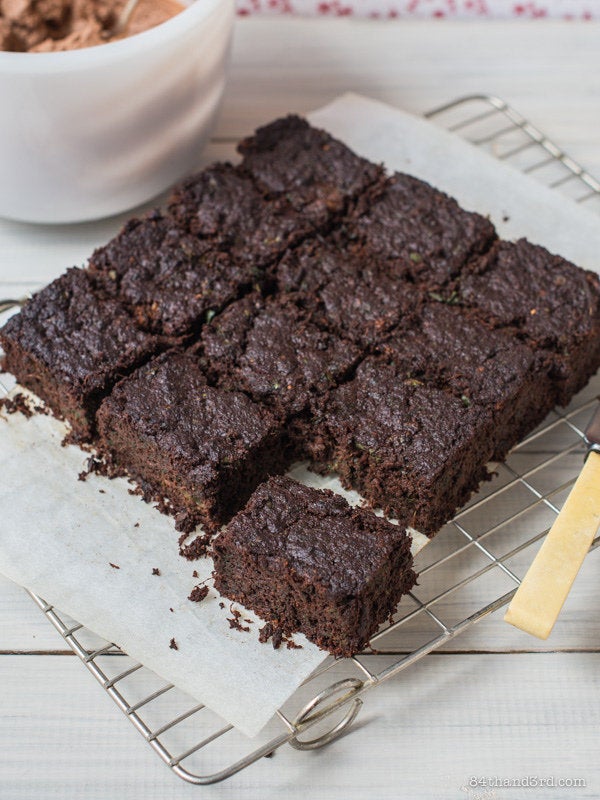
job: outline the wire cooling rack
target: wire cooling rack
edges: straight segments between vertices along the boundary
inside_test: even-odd
[[[259,739],[249,740],[205,708],[121,652],[114,644],[104,642],[33,594],[29,593],[61,636],[162,760],[178,776],[191,784],[210,784],[227,778],[287,743],[302,751],[327,745],[349,727],[360,710],[363,696],[377,685],[392,678],[510,601],[540,542],[546,534],[580,470],[584,453],[583,431],[600,394],[600,374],[564,411],[553,411],[545,423],[512,451],[505,464],[498,465],[495,475],[417,557],[420,584],[404,598],[393,619],[373,637],[370,649],[352,659],[336,660],[330,657],[280,710]],[[479,95],[459,99],[425,115],[581,203],[596,203],[600,213],[600,183],[499,98]],[[481,596],[491,598],[482,608]]]

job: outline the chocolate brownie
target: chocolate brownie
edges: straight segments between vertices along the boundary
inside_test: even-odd
[[[276,477],[259,486],[244,509],[238,513],[216,540],[214,546],[215,586],[221,594],[250,608],[267,620],[276,620],[286,633],[301,632],[318,645],[337,656],[349,656],[363,649],[377,629],[393,612],[401,597],[412,588],[416,580],[410,548],[411,540],[404,527],[394,525],[365,509],[351,508],[341,496],[307,487],[285,477]]]
[[[254,135],[242,141],[237,147],[243,158],[242,165],[253,177],[262,190],[272,197],[285,196],[295,210],[320,229],[327,226],[332,219],[346,211],[354,200],[362,200],[381,189],[383,182],[383,169],[358,156],[345,145],[323,130],[313,127],[304,119],[295,115],[289,115],[258,129]]]
[[[332,333],[324,331],[312,323],[306,313],[294,304],[278,297],[263,298],[256,292],[233,304],[204,327],[200,341],[200,350],[209,373],[223,388],[243,390],[255,400],[272,407],[280,418],[304,412],[312,397],[321,395],[346,377],[359,359],[361,352],[356,346]]]
[[[74,438],[86,440],[92,436],[94,429],[94,414],[101,400],[118,380],[161,349],[162,343],[158,337],[139,330],[126,312],[118,303],[99,292],[85,271],[73,268],[35,295],[0,331],[0,341],[5,352],[4,368],[14,374],[19,382],[39,395],[56,414],[68,420],[72,427]]]
[[[348,236],[356,239],[371,253],[387,263],[387,268],[398,274],[407,275],[415,282],[433,290],[444,285],[459,272],[470,259],[487,251],[497,236],[491,221],[478,214],[462,209],[455,200],[421,180],[406,174],[396,173],[390,180],[382,196],[348,226]]]
[[[117,385],[109,397],[104,400],[98,412],[99,447],[108,460],[137,480],[147,494],[160,501],[165,499],[181,530],[190,530],[201,522],[208,532],[213,532],[233,515],[246,501],[257,484],[269,474],[282,471],[285,465],[281,429],[268,410],[257,405],[240,392],[229,392],[209,386],[197,360],[188,353],[171,350],[145,365]]]
[[[566,402],[600,365],[600,279],[527,242],[500,243],[490,222],[422,181],[399,173],[386,181],[380,168],[358,157],[326,133],[293,116],[269,124],[241,144],[242,165],[217,164],[182,182],[173,192],[168,209],[128,223],[118,236],[91,256],[88,271],[72,270],[34,298],[0,333],[6,352],[5,366],[71,422],[78,437],[91,438],[99,404],[101,444],[117,468],[127,469],[151,496],[167,499],[183,530],[203,521],[212,532],[239,508],[262,479],[285,468],[291,442],[296,453],[300,437],[318,469],[338,469],[345,484],[359,489],[369,500],[432,534],[475,489],[491,456],[499,458],[544,415],[554,401]],[[157,355],[176,344],[190,349]]]
[[[403,320],[408,321],[421,304],[421,296],[412,284],[385,268],[385,264],[346,240],[341,234],[336,233],[324,238],[317,238],[304,243],[284,256],[273,272],[278,292],[289,296],[310,312],[314,320],[324,327],[351,339],[363,348],[369,348],[380,342],[390,330]]]
[[[172,336],[188,335],[199,327],[205,320],[248,289],[259,276],[259,272],[249,264],[236,262],[225,253],[212,249],[208,243],[182,231],[168,215],[155,210],[144,219],[130,219],[119,234],[107,245],[95,251],[89,262],[89,269],[107,292],[126,304],[142,328]]]
[[[312,233],[314,228],[310,221],[297,213],[284,196],[268,200],[255,185],[250,176],[230,164],[216,164],[199,173],[186,179],[174,189],[168,204],[169,212],[178,225],[207,242],[214,248],[226,251],[233,260],[244,262],[257,269],[272,262],[290,246]]]
[[[504,458],[509,449],[544,419],[554,405],[553,382],[549,375],[549,362],[545,354],[536,352],[502,330],[491,330],[462,308],[433,302],[425,305],[419,316],[398,327],[380,348],[402,372],[407,380],[420,380],[450,392],[467,405],[475,404],[487,408],[494,417],[493,437],[495,444],[494,458],[498,460]]]
[[[600,279],[596,273],[582,270],[561,257],[549,253],[546,249],[521,239],[515,243],[498,242],[491,252],[463,271],[457,288],[460,301],[474,308],[488,324],[505,328],[513,335],[524,340],[537,349],[548,351],[552,361],[552,375],[557,384],[557,402],[566,404],[575,393],[584,386],[600,365]]]
[[[493,416],[486,407],[467,402],[423,379],[408,377],[404,368],[383,357],[370,356],[360,364],[353,379],[332,392],[313,419],[306,434],[307,452],[318,471],[335,470],[346,487],[356,489],[371,503],[429,535],[434,534],[468,498],[487,474],[485,465],[494,453]]]

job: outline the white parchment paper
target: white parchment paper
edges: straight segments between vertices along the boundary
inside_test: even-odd
[[[301,636],[295,637],[303,649],[277,651],[257,641],[259,623],[256,619],[249,634],[230,629],[226,618],[231,616],[228,607],[221,609],[214,591],[199,605],[186,599],[193,586],[211,574],[212,561],[187,562],[177,554],[177,536],[172,521],[128,492],[129,484],[92,475],[84,483],[76,480],[88,457],[76,447],[61,447],[66,426],[49,416],[0,415],[0,505],[3,521],[0,543],[0,572],[36,593],[107,640],[115,642],[133,657],[206,705],[251,737],[257,733],[325,656]],[[489,214],[504,238],[527,237],[588,267],[597,269],[600,250],[600,226],[595,216],[431,124],[372,100],[349,94],[311,115],[311,120],[347,142],[356,151],[393,169],[411,172],[456,196],[465,207]],[[296,467],[293,476],[316,486],[341,487]],[[416,553],[428,540],[415,533],[412,551]],[[352,503],[360,499],[353,493],[345,493]],[[172,637],[179,649],[168,648]],[[156,566],[161,576],[151,575]]]

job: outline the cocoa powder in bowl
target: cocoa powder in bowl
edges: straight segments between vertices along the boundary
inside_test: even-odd
[[[16,52],[47,52],[79,49],[102,44],[112,40],[137,34],[163,23],[183,10],[184,6],[175,0],[140,0],[131,17],[125,31],[117,37],[112,35],[112,31],[127,0],[0,0],[0,50]]]

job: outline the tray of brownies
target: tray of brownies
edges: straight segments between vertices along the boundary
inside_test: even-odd
[[[0,329],[4,369],[70,426],[69,440],[92,452],[90,469],[107,476],[126,476],[144,498],[175,519],[183,558],[213,558],[215,590],[228,605],[233,601],[262,618],[261,639],[277,647],[299,633],[335,657],[354,657],[365,649],[419,579],[411,545],[416,530],[432,538],[491,477],[490,463],[498,465],[558,407],[566,407],[600,367],[600,278],[528,240],[502,241],[490,220],[422,180],[363,159],[332,135],[292,114],[264,126],[238,145],[241,162],[215,164],[175,186],[165,206],[129,221],[109,243],[92,253],[85,267],[70,269],[27,301]],[[286,472],[299,461],[319,476],[336,476],[346,490],[358,492],[364,503],[351,506],[342,494],[305,485]],[[4,411],[22,409],[13,392]],[[347,684],[345,701],[363,684]]]

